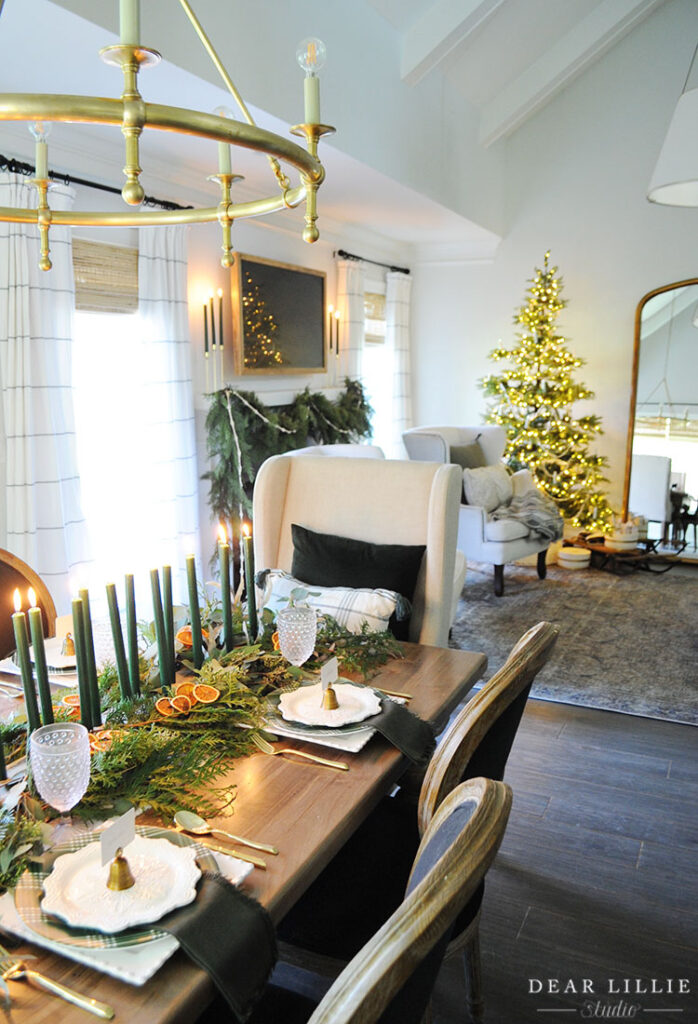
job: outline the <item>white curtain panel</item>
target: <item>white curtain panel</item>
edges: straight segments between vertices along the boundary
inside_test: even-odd
[[[187,594],[183,555],[194,551],[198,545],[198,484],[187,297],[187,228],[183,226],[139,228],[139,313],[143,324],[142,365],[133,369],[144,378],[150,414],[144,446],[143,470],[149,492],[150,515],[157,518],[150,526],[153,538],[153,566],[170,559],[177,578],[177,592]]]
[[[388,272],[386,279],[386,343],[392,351],[393,361],[392,440],[386,455],[393,458],[406,458],[406,453],[402,440],[402,433],[412,425],[411,371],[410,358],[410,309],[411,277],[407,274],[396,272]]]
[[[341,315],[339,327],[339,352],[337,360],[337,383],[341,385],[346,377],[361,380],[362,368],[362,358],[364,342],[364,268],[362,263],[354,260],[339,260],[337,264],[337,308]]]
[[[53,226],[50,231],[52,269],[47,272],[39,270],[39,231],[34,225],[0,223],[0,372],[2,423],[4,545],[26,562],[45,580],[60,613],[68,611],[72,584],[89,563],[88,535],[82,510],[76,451],[72,385],[72,322],[74,295],[70,229]],[[36,207],[36,191],[19,175],[0,173],[0,206]],[[58,185],[49,192],[49,203],[54,210],[71,209],[75,192]]]

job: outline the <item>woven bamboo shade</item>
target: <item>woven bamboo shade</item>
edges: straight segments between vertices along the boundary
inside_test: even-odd
[[[75,308],[79,310],[116,313],[132,313],[138,311],[138,249],[75,238],[72,243],[72,251],[75,285]]]

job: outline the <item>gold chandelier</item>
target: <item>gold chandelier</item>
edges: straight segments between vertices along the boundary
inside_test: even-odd
[[[222,107],[212,114],[145,102],[138,91],[139,69],[157,64],[162,57],[157,51],[140,45],[140,0],[120,0],[120,43],[103,48],[99,53],[105,63],[122,68],[124,88],[120,99],[64,95],[0,94],[0,121],[35,121],[31,129],[36,139],[34,185],[38,194],[37,209],[0,207],[0,221],[34,223],[39,226],[41,251],[39,267],[50,270],[49,231],[51,225],[135,226],[219,222],[222,229],[222,266],[229,267],[233,262],[231,231],[234,219],[264,215],[305,203],[304,241],[311,243],[318,239],[316,195],[326,173],[316,154],[320,137],[335,130],[320,123],[318,73],[324,62],[325,48],[317,38],[302,41],[296,56],[306,75],[304,84],[305,122],[291,127],[290,132],[305,139],[307,150],[292,141],[258,127],[187,1],[179,1],[241,112],[242,120],[233,120]],[[217,207],[175,210],[89,211],[52,211],[48,202],[49,182],[46,124],[55,122],[119,125],[125,140],[125,155],[123,198],[130,207],[139,207],[146,195],[140,181],[139,138],[144,128],[175,132],[218,141],[219,172],[209,177],[220,185],[220,200]],[[278,191],[271,196],[238,203],[231,200],[231,186],[242,177],[232,173],[230,153],[231,144],[266,154],[275,177]],[[293,188],[279,161],[292,165],[299,172],[300,183]]]

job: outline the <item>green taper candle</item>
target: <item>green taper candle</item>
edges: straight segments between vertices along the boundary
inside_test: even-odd
[[[166,564],[163,568],[163,607],[165,634],[167,653],[169,666],[168,668],[171,684],[174,684],[175,674],[174,629],[174,616],[172,586],[172,567]]]
[[[231,651],[233,646],[232,639],[232,612],[230,578],[230,547],[227,541],[225,527],[221,524],[219,531],[220,540],[218,546],[220,577],[224,644],[225,651]]]
[[[120,689],[122,698],[129,699],[131,694],[128,669],[115,584],[107,583],[106,590],[112,635],[115,652],[115,657]]]
[[[196,572],[195,555],[187,555],[186,560],[186,566],[192,637],[192,645],[194,664],[196,668],[201,668],[204,659],[202,647],[203,643]]]
[[[73,634],[78,678],[78,685],[80,701],[80,714],[81,722],[88,730],[92,728],[92,719],[88,672],[86,659],[84,617],[82,600],[78,597],[72,601]]]
[[[49,685],[47,665],[45,651],[42,613],[40,608],[35,606],[35,596],[33,590],[30,590],[30,600],[32,604],[28,614],[32,643],[34,664],[41,706],[41,716],[44,725],[54,724],[51,689]]]
[[[170,677],[170,664],[167,651],[164,620],[159,575],[157,568],[150,571],[153,612],[158,652],[160,683],[167,686],[172,685],[173,681]]]
[[[247,596],[248,625],[249,639],[252,644],[257,641],[258,627],[254,578],[255,569],[254,562],[253,538],[249,527],[245,524],[243,528],[243,542],[246,596]]]
[[[31,664],[25,614],[21,610],[21,601],[19,590],[15,590],[14,597],[15,613],[12,617],[17,656],[21,672],[28,727],[28,731],[31,732],[40,727],[41,723]]]
[[[134,574],[125,574],[126,605],[126,626],[129,667],[129,679],[131,695],[135,697],[140,694],[140,671],[136,612]]]
[[[79,596],[83,603],[85,655],[91,708],[91,715],[93,726],[101,726],[101,706],[95,653],[89,594],[87,588],[79,590]]]

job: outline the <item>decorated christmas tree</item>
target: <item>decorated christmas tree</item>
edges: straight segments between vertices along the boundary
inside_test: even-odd
[[[572,525],[594,530],[606,529],[611,526],[612,511],[603,488],[606,459],[589,450],[593,439],[602,432],[599,417],[593,414],[574,418],[573,407],[577,402],[593,398],[595,394],[583,384],[574,382],[573,374],[584,362],[569,351],[556,328],[557,317],[567,303],[561,298],[562,282],[555,266],[550,266],[547,251],[542,270],[538,267],[527,291],[527,300],[517,313],[514,322],[520,326],[517,343],[512,349],[497,348],[489,356],[497,362],[509,362],[511,368],[486,377],[480,382],[485,394],[493,399],[488,408],[486,422],[504,426],[508,441],[504,456],[513,471],[528,466],[540,488],[553,499],[562,514]]]
[[[253,281],[250,273],[246,271],[242,297],[242,308],[244,327],[244,358],[245,368],[258,369],[283,365],[283,358],[275,343],[275,335],[279,327],[272,313],[267,310],[260,286]]]

